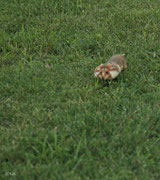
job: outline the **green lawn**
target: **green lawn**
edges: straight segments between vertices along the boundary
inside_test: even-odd
[[[160,180],[160,0],[154,0],[71,0],[0,0],[0,179],[40,179],[44,180],[53,179],[73,179],[77,180],[81,179],[132,180]],[[119,53],[125,53],[128,66],[128,69],[121,73],[118,78],[112,81],[99,81],[94,78],[94,68],[100,64],[105,62],[113,55]]]

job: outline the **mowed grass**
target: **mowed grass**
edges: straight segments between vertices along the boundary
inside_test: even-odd
[[[160,30],[160,2],[156,0],[114,0],[110,1],[100,0],[81,0],[77,1],[71,0],[31,0],[11,1],[1,0],[0,5],[0,104],[0,179],[104,179],[110,180],[123,179],[143,179],[147,180],[160,179]],[[118,53],[125,53],[128,66],[127,70],[121,73],[118,78],[112,81],[99,81],[95,79],[93,73],[96,66],[107,61],[111,56]]]

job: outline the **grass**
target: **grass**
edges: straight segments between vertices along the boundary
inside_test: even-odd
[[[15,0],[9,1],[1,0],[0,13],[0,122],[0,175],[1,179],[105,179],[109,180],[124,179],[160,179],[160,173],[160,83],[160,75],[159,71],[160,55],[159,31],[160,5],[157,0],[137,0],[133,1],[127,0],[114,0],[110,1],[100,0],[81,0],[77,1],[71,0],[48,0],[44,1],[40,0]],[[93,74],[95,66],[105,62],[115,53],[126,53],[128,69],[120,74],[118,78],[112,81],[99,81],[95,79]]]

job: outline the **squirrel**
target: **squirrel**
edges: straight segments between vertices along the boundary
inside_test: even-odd
[[[114,79],[118,76],[121,71],[127,68],[126,60],[124,58],[124,54],[118,54],[113,56],[104,64],[102,64],[96,67],[94,73],[95,77],[97,77],[101,79],[108,80],[108,79],[110,80]]]

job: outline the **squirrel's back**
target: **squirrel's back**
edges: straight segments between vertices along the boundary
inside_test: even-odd
[[[126,61],[124,58],[123,54],[118,54],[113,56],[104,64],[116,64],[120,66],[122,68],[120,69],[124,69],[127,68]]]

